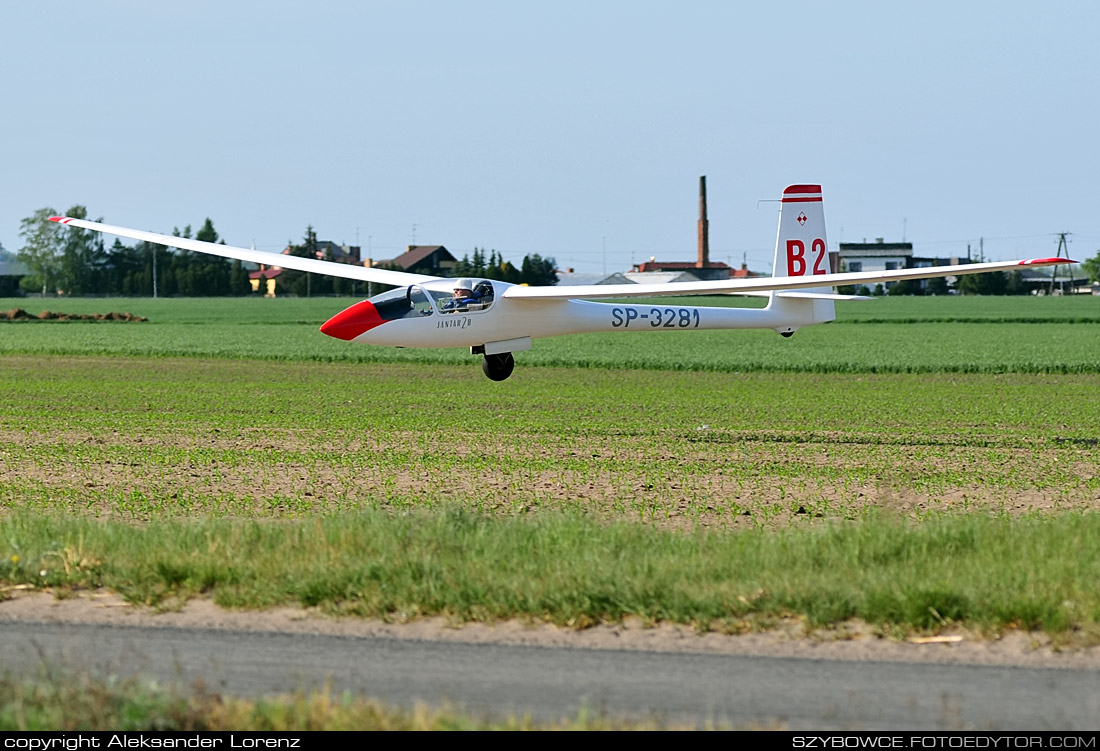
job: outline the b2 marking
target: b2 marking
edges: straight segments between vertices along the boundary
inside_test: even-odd
[[[787,257],[787,276],[801,276],[806,274],[808,260],[806,256],[805,244],[802,240],[790,239],[786,243]],[[826,258],[826,246],[824,240],[816,237],[811,243],[811,253],[814,257],[812,275],[822,275],[828,273],[825,266]]]

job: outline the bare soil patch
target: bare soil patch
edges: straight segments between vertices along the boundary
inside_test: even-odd
[[[365,504],[384,506],[419,501],[458,501],[497,513],[528,513],[541,510],[571,509],[606,517],[640,520],[667,528],[765,526],[779,529],[793,522],[851,518],[871,509],[912,517],[932,512],[981,511],[1016,515],[1059,510],[1084,510],[1100,506],[1100,496],[1085,487],[1097,469],[1082,455],[1090,449],[1042,450],[1030,447],[961,446],[937,455],[871,443],[769,440],[714,444],[685,456],[680,444],[665,458],[653,456],[652,441],[619,437],[546,440],[545,435],[441,435],[428,442],[416,432],[389,431],[364,437],[327,431],[179,429],[157,433],[62,431],[34,433],[8,429],[0,432],[0,483],[12,488],[42,488],[59,497],[87,497],[86,510],[111,515],[117,500],[135,494],[178,502],[182,512],[227,510],[217,505],[233,497],[238,510],[277,515],[291,498],[294,511],[348,509]],[[1039,478],[1052,465],[1075,480],[1076,489],[1011,481],[1029,474]],[[913,488],[913,478],[947,476],[925,490]]]
[[[21,308],[14,308],[0,313],[0,321],[29,321],[40,320],[73,321],[79,320],[104,321],[145,322],[147,318],[139,316],[126,312],[116,312],[85,314],[74,314],[57,312],[46,310],[37,315],[32,314]]]

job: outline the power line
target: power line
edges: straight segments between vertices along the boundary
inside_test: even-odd
[[[1055,257],[1063,257],[1063,249],[1065,253],[1064,257],[1069,261],[1069,256],[1067,236],[1072,233],[1061,232],[1057,234],[1059,238],[1057,252]],[[1052,270],[1051,279],[1050,294],[1054,293],[1057,282],[1058,272],[1060,265],[1055,265]],[[1071,293],[1073,291],[1074,283],[1072,264],[1068,263],[1064,265],[1068,273]],[[1059,286],[1060,293],[1065,294],[1065,287],[1064,282]]]

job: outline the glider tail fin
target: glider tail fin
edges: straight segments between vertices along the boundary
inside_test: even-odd
[[[781,315],[787,325],[776,327],[779,332],[788,335],[800,326],[835,320],[834,300],[825,298],[835,292],[824,279],[831,272],[827,244],[821,185],[791,185],[785,189],[781,200],[780,219],[773,266],[773,277],[822,276],[823,286],[794,292],[773,292],[768,306]]]

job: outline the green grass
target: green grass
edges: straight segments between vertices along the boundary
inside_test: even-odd
[[[186,690],[135,680],[97,679],[53,669],[31,680],[0,679],[0,732],[53,731],[174,732],[217,731],[297,733],[322,730],[395,731],[488,730],[660,730],[677,728],[659,720],[645,721],[613,719],[598,712],[583,710],[576,715],[551,722],[534,722],[529,716],[511,715],[495,718],[480,716],[455,706],[399,708],[349,694],[333,695],[329,690],[250,700],[220,695],[200,686]]]
[[[177,359],[9,357],[0,362],[0,509],[90,513],[135,520],[206,515],[282,518],[377,508],[404,510],[459,504],[472,511],[505,514],[565,510],[669,526],[781,526],[855,517],[874,507],[915,515],[959,509],[1021,514],[1033,509],[1089,509],[1100,496],[1096,431],[1100,397],[1093,376],[949,375],[739,374],[547,368],[534,377],[492,384],[474,367]]]
[[[740,372],[893,373],[1100,373],[1100,301],[1096,298],[943,298],[888,299],[838,305],[838,322],[807,328],[786,340],[769,331],[635,332],[557,337],[536,342],[535,350],[517,356],[520,368],[534,366]],[[1,324],[0,353],[200,357],[353,362],[455,364],[476,362],[465,350],[427,350],[383,348],[351,344],[324,336],[317,329],[324,320],[353,302],[349,299],[121,299],[0,299],[0,309],[19,306],[38,312],[36,306],[76,313],[125,311],[150,318],[146,323],[32,322]],[[761,301],[708,297],[683,299],[685,303],[759,305]]]
[[[922,630],[961,626],[991,632],[1012,628],[1036,629],[1095,641],[1100,635],[1100,515],[1084,514],[1024,518],[939,516],[915,527],[873,514],[857,525],[838,524],[781,531],[747,530],[734,535],[709,531],[678,532],[624,522],[602,523],[577,515],[543,514],[531,519],[494,517],[454,509],[396,515],[372,511],[276,524],[234,520],[156,521],[139,526],[83,519],[18,515],[0,521],[0,538],[9,541],[0,575],[7,582],[66,590],[106,587],[137,603],[166,607],[201,593],[230,608],[265,608],[282,605],[318,607],[330,612],[401,621],[438,614],[460,621],[494,621],[516,617],[579,627],[637,617],[646,621],[691,624],[701,630],[741,631],[770,625],[794,614],[813,626],[831,626],[855,617],[888,630]]]
[[[1100,331],[1092,298],[950,299],[878,301],[877,320],[811,327],[787,341],[766,331],[579,336],[540,341],[508,382],[491,383],[465,352],[390,350],[351,345],[321,336],[315,327],[349,300],[52,300],[41,306],[73,313],[123,311],[151,317],[149,323],[0,323],[0,547],[0,580],[56,589],[111,586],[135,601],[165,605],[200,593],[237,608],[299,603],[380,618],[440,613],[459,619],[529,618],[578,625],[632,616],[731,630],[756,627],[792,614],[822,626],[858,616],[888,630],[936,629],[958,623],[981,629],[1040,628],[1070,639],[1096,640],[1096,508],[1099,503]]]
[[[374,617],[444,613],[460,619],[536,618],[579,625],[633,615],[724,629],[793,612],[821,625],[859,616],[888,628],[920,629],[957,621],[983,628],[1031,627],[1086,634],[1096,621],[1095,507],[1100,494],[1096,429],[1100,395],[1091,376],[726,374],[552,369],[537,379],[489,383],[474,368],[182,359],[8,357],[0,368],[0,427],[2,431],[0,581],[65,589],[107,586],[138,602],[159,604],[200,593],[237,608],[300,603]]]
[[[315,298],[127,298],[37,297],[33,298],[0,298],[0,310],[22,308],[35,314],[45,310],[73,313],[126,312],[148,317],[152,322],[205,324],[215,320],[245,324],[290,324],[319,325],[327,318],[362,298],[319,297]],[[1025,322],[1038,321],[1061,322],[1100,322],[1100,301],[1096,297],[1079,295],[1062,297],[994,297],[972,296],[912,297],[882,297],[872,301],[838,302],[836,306],[838,322],[895,321],[949,322],[954,321]],[[705,295],[653,298],[648,301],[675,304],[715,306],[763,307],[763,298]]]

